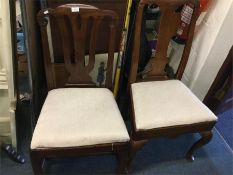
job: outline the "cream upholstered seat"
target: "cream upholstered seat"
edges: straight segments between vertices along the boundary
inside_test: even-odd
[[[125,142],[129,141],[129,136],[123,120],[120,113],[112,93],[110,90],[103,88],[63,88],[59,89],[56,89],[49,92],[40,114],[33,136],[30,149],[64,147],[74,147],[81,146],[102,144],[106,143]]]
[[[172,126],[185,125],[198,123],[212,121],[216,121],[217,117],[191,92],[181,81],[177,80],[169,80],[165,81],[159,81],[147,82],[135,83],[131,85],[133,102],[135,114],[135,121],[136,129],[139,130],[167,127]]]

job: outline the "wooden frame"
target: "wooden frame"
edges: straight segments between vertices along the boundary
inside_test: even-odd
[[[125,173],[127,172],[128,152],[128,143],[116,143],[106,144],[87,146],[80,147],[60,148],[40,149],[36,149],[30,150],[30,154],[31,162],[33,170],[36,175],[43,174],[43,167],[45,159],[57,158],[74,157],[85,155],[108,154],[114,154],[116,155],[119,162],[119,164],[117,168],[117,172],[121,174],[121,173]]]
[[[218,73],[208,92],[205,97],[203,101],[212,111],[215,111],[220,104],[220,101],[214,98],[214,96],[219,90],[223,88],[227,90],[226,91],[232,86],[233,82],[232,68],[233,52],[233,46],[232,46],[227,56]],[[227,81],[229,82],[225,84],[225,85],[223,84]]]
[[[131,84],[137,82],[144,81],[165,80],[169,80],[164,70],[165,67],[168,62],[167,53],[168,44],[172,37],[176,35],[176,32],[180,23],[181,16],[179,11],[176,10],[186,3],[193,3],[195,8],[192,17],[188,32],[188,35],[180,63],[176,75],[176,79],[181,79],[187,63],[191,47],[195,26],[196,21],[198,17],[199,11],[199,0],[141,0],[138,6],[135,27],[134,41],[132,61],[131,64],[131,68],[128,85],[128,91],[130,92],[131,108],[130,114],[132,123],[131,137],[130,150],[130,155],[129,166],[137,151],[140,150],[149,139],[157,137],[166,137],[173,138],[180,135],[190,133],[200,133],[201,139],[194,143],[187,153],[185,157],[189,160],[194,160],[193,153],[194,151],[211,140],[212,136],[211,130],[215,124],[215,122],[206,122],[193,124],[181,125],[144,130],[137,130],[136,128],[134,108],[134,102],[132,96]],[[143,77],[147,77],[142,79],[142,78],[137,76],[137,72],[139,59],[140,37],[142,16],[143,10],[146,4],[154,4],[158,5],[161,11],[161,15],[159,33],[156,49],[156,54],[155,58],[150,58],[149,64],[151,64],[152,70]]]
[[[39,12],[38,17],[38,22],[41,27],[42,41],[44,53],[43,52],[45,70],[46,74],[47,81],[47,85],[49,90],[59,87],[54,77],[59,74],[57,71],[61,65],[56,63],[52,63],[51,60],[48,40],[47,29],[48,20],[46,17],[50,16],[56,19],[59,23],[58,28],[63,32],[62,36],[62,40],[64,57],[64,67],[66,71],[64,76],[68,79],[64,86],[72,87],[77,86],[92,87],[96,85],[91,79],[89,74],[93,68],[95,60],[96,45],[97,39],[97,35],[101,22],[107,18],[109,18],[109,34],[110,36],[108,46],[108,59],[106,77],[106,88],[113,89],[112,81],[113,63],[115,45],[116,27],[118,17],[116,13],[110,10],[100,10],[93,6],[81,4],[85,10],[80,9],[80,13],[72,13],[70,9],[71,7],[68,5],[59,6],[56,10],[51,9],[47,9]],[[73,22],[82,16],[82,24],[86,24],[79,29],[77,26],[81,24],[74,25],[68,22],[72,21]],[[86,50],[87,44],[89,47],[89,51],[90,59],[88,65],[85,65],[85,60],[84,58]],[[93,18],[94,23],[93,24],[92,31],[87,32],[88,27],[90,18]],[[68,32],[66,25],[70,25],[71,28]],[[81,40],[81,43],[73,42],[76,40]],[[90,39],[90,43],[85,42],[86,39]],[[91,38],[88,38],[87,34],[91,34]],[[76,46],[71,46],[74,44]]]
[[[127,6],[127,0],[116,0],[118,1],[112,0],[46,0],[47,4],[48,4],[48,8],[54,8],[61,5],[69,3],[73,3],[86,4],[94,6],[100,9],[107,9],[112,10],[118,14],[119,18],[117,27],[116,38],[116,43],[115,52],[119,51],[120,44],[121,32],[123,29],[124,20]],[[62,47],[59,42],[59,31],[56,30],[56,22],[52,19],[50,25],[51,25],[52,37],[54,44],[53,46],[54,50],[54,56],[55,62],[61,61],[60,60],[61,55],[60,49],[61,51]],[[107,52],[107,50],[106,46],[101,43],[104,42],[108,40],[108,37],[104,37],[105,34],[107,30],[104,29],[107,28],[103,26],[103,30],[100,31],[100,36],[102,36],[102,40],[98,42],[97,43],[97,52],[99,53],[103,53]]]
[[[81,4],[65,4],[67,5],[60,6],[55,9],[49,9],[41,10],[38,14],[38,22],[41,28],[44,62],[45,69],[48,88],[49,90],[60,87],[62,84],[58,84],[53,80],[56,76],[56,69],[59,65],[51,62],[47,31],[46,27],[48,23],[48,17],[52,16],[59,21],[59,28],[62,32],[62,38],[64,58],[64,66],[62,66],[66,71],[66,75],[62,75],[68,80],[63,85],[65,87],[96,87],[95,83],[93,83],[89,75],[90,71],[94,68],[96,43],[98,34],[98,28],[102,20],[109,20],[109,33],[108,54],[108,58],[106,74],[106,83],[105,87],[112,90],[113,86],[112,83],[113,65],[113,61],[115,46],[116,25],[117,23],[118,17],[116,13],[110,10],[101,10],[93,6]],[[89,154],[93,154],[112,153],[117,155],[119,161],[119,165],[117,169],[118,173],[123,173],[127,171],[126,166],[128,158],[128,142],[121,142],[117,143],[112,143],[95,145],[78,147],[54,148],[32,149],[30,150],[30,154],[33,170],[35,174],[43,174],[43,163],[46,158],[57,158],[70,157]],[[90,38],[89,49],[89,53],[90,57],[87,65],[84,58],[86,45],[85,41]],[[87,26],[90,19],[91,19],[90,35],[86,35]],[[79,8],[79,12],[72,12],[73,7]],[[69,27],[71,27],[72,31],[68,31]]]

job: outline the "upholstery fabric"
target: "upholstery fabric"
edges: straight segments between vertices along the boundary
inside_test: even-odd
[[[165,81],[161,81],[145,82],[135,83],[131,85],[132,93],[132,97],[134,106],[135,116],[136,129],[141,130],[157,128],[173,126],[180,125],[193,124],[201,122],[216,121],[217,117],[193,94],[181,81],[177,80],[167,80]]]
[[[62,88],[60,89],[56,89],[49,92],[42,109],[35,128],[31,144],[31,149],[62,147],[71,147],[91,145],[129,141],[129,136],[123,120],[111,91],[104,88]]]

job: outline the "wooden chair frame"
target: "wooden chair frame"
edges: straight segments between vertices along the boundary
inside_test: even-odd
[[[44,64],[46,75],[48,89],[50,90],[62,86],[53,79],[59,69],[65,69],[67,74],[65,77],[68,81],[64,82],[64,87],[97,87],[91,79],[89,75],[90,71],[94,68],[96,43],[99,27],[102,19],[109,18],[109,34],[110,36],[109,45],[106,78],[106,88],[112,90],[113,88],[112,82],[113,64],[115,45],[116,26],[118,19],[118,17],[116,13],[110,10],[101,10],[93,6],[81,4],[69,4],[58,7],[55,9],[47,9],[41,10],[38,14],[38,20],[41,30],[43,50]],[[117,169],[117,173],[123,173],[127,171],[126,166],[128,158],[128,142],[121,142],[117,143],[113,143],[78,147],[54,148],[31,149],[30,154],[33,170],[35,174],[43,174],[43,164],[45,159],[57,158],[72,157],[81,155],[96,154],[111,153],[116,154],[119,161],[119,165]],[[47,31],[48,17],[53,17],[60,21],[59,29],[62,31],[62,38],[64,58],[64,65],[51,62]],[[93,26],[92,26],[89,46],[89,54],[90,56],[88,65],[84,65],[85,48],[86,30],[87,22],[91,17],[93,20]],[[68,20],[72,21],[71,25],[73,33],[70,35],[65,26]],[[79,7],[79,12],[71,13],[71,7]],[[73,37],[74,46],[68,41]],[[82,24],[77,24],[77,18],[80,18]],[[72,62],[71,60],[73,56],[75,60]],[[71,53],[73,48],[75,53]]]
[[[175,126],[144,130],[137,130],[136,128],[134,108],[134,104],[132,96],[131,84],[137,82],[144,81],[169,80],[164,70],[165,67],[168,62],[167,54],[167,50],[169,42],[173,36],[175,36],[178,26],[180,23],[181,16],[180,12],[176,12],[176,9],[189,2],[193,3],[195,7],[189,28],[188,37],[183,52],[179,67],[176,73],[176,78],[181,79],[187,63],[190,51],[195,27],[196,21],[198,17],[199,11],[199,0],[141,0],[138,6],[135,27],[133,53],[131,65],[131,70],[128,83],[128,87],[130,98],[131,109],[130,114],[131,119],[132,123],[131,136],[130,151],[130,155],[129,166],[131,162],[137,151],[139,151],[149,139],[157,137],[164,137],[173,138],[183,134],[192,133],[200,133],[201,139],[194,143],[186,154],[186,158],[189,160],[194,160],[193,152],[199,148],[203,145],[208,143],[212,139],[212,134],[211,130],[216,122],[206,122],[200,123]],[[141,26],[143,9],[146,4],[155,4],[159,6],[161,11],[161,15],[159,33],[156,49],[156,54],[155,58],[151,58],[149,62],[152,66],[152,71],[148,73],[144,79],[140,79],[137,75],[139,56]]]

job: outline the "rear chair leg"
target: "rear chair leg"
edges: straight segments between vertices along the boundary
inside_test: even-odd
[[[207,131],[205,132],[201,132],[200,135],[201,135],[201,139],[200,139],[192,145],[190,149],[189,150],[186,155],[186,159],[190,161],[194,161],[194,157],[193,155],[194,151],[195,151],[199,148],[208,143],[212,138],[212,131]]]
[[[137,152],[142,149],[144,145],[149,141],[147,140],[145,140],[135,141],[131,139],[130,144],[129,153],[128,168],[130,167],[133,159]]]
[[[116,154],[118,159],[119,165],[118,163],[117,172],[119,174],[127,174],[128,172],[127,166],[128,160],[128,147],[125,147],[127,148],[121,150],[117,150]]]
[[[44,159],[34,152],[32,151],[30,154],[31,163],[33,170],[34,174],[37,175],[42,175],[43,173],[43,163]]]

